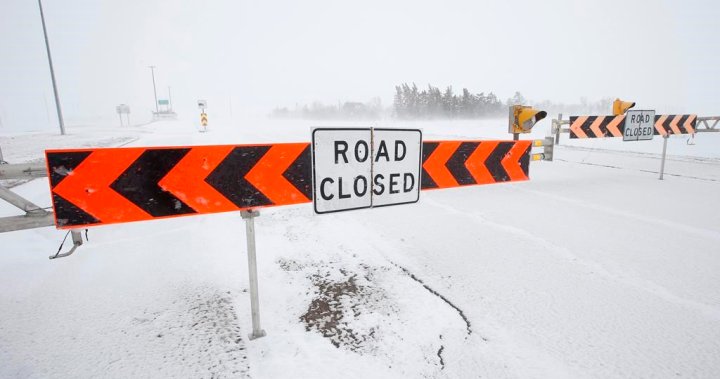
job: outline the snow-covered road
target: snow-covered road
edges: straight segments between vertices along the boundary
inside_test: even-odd
[[[257,378],[414,377],[542,377],[714,377],[720,369],[720,159],[720,134],[699,134],[693,147],[680,138],[671,139],[665,181],[658,181],[660,141],[629,143],[618,141],[567,141],[566,134],[553,162],[532,162],[531,181],[423,192],[417,204],[316,216],[309,205],[265,209],[256,221],[262,323],[269,336],[249,342],[250,319],[244,229],[240,215],[230,213],[91,228],[88,242],[72,257],[49,262],[63,234],[51,228],[0,234],[0,377],[253,377]],[[0,137],[6,161],[32,160],[45,147],[126,144],[133,146],[308,141],[311,122],[260,121],[222,124],[203,135],[184,122],[164,122],[122,131],[78,130],[69,137]],[[423,128],[426,139],[507,138],[502,121],[387,123],[381,126],[411,126]],[[13,189],[44,205],[49,205],[47,181],[36,180]],[[11,207],[1,204],[0,216],[18,214]]]

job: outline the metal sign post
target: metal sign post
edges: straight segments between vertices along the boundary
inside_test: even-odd
[[[259,216],[259,212],[254,210],[242,210],[241,217],[246,221],[246,232],[248,255],[248,261],[249,279],[251,303],[252,325],[252,332],[249,336],[250,340],[256,339],[265,336],[266,332],[262,330],[260,324],[259,301],[258,288],[257,269],[254,222],[254,218]]]
[[[663,142],[663,151],[662,156],[660,173],[659,180],[663,180],[664,169],[665,165],[667,146],[667,142],[669,138],[669,134],[665,134],[663,137],[664,141]]]
[[[127,125],[130,126],[129,113],[130,115],[130,108],[128,105],[124,104],[119,104],[121,105],[116,106],[116,111],[119,115],[121,127],[123,124],[122,114],[126,114],[127,120]]]

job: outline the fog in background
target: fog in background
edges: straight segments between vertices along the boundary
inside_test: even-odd
[[[429,83],[442,88],[451,84],[457,93],[465,86],[473,92],[492,91],[504,100],[519,90],[527,99],[574,103],[582,97],[594,100],[604,97],[617,97],[638,102],[637,108],[655,109],[660,113],[688,112],[703,115],[720,115],[720,6],[714,1],[635,1],[619,0],[423,1],[411,0],[317,1],[247,1],[217,0],[188,2],[164,0],[44,0],[44,8],[63,111],[67,124],[116,123],[115,105],[125,102],[131,106],[133,123],[149,121],[154,104],[149,65],[155,65],[159,98],[165,98],[170,85],[175,110],[183,117],[196,117],[196,99],[207,99],[213,117],[264,115],[277,106],[286,107],[314,102],[363,101],[379,96],[385,106],[391,106],[395,84],[416,82],[421,89]],[[0,13],[0,131],[57,130],[57,121],[37,2],[32,0],[1,0]]]

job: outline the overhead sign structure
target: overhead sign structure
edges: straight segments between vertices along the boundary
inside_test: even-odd
[[[131,148],[104,148],[45,151],[56,227],[68,229],[120,223],[306,203],[313,202],[313,174],[310,142],[280,144]],[[422,166],[419,184],[421,190],[440,189],[464,186],[528,180],[531,141],[422,141]],[[384,149],[376,142],[373,156],[377,158],[375,174],[384,174],[378,181],[385,191],[373,198],[374,204],[382,205],[414,201],[417,187],[405,173],[410,173],[410,158],[416,155],[408,139],[400,138],[376,129],[376,139],[386,140]],[[364,159],[363,145],[359,146],[355,157],[355,146],[348,142],[347,161]],[[326,197],[333,191],[339,196],[338,181],[326,184]],[[345,190],[349,184],[354,192],[355,177],[348,181],[343,177],[343,196],[348,196]],[[395,146],[395,139],[405,142],[405,157],[401,145]],[[362,193],[364,181],[358,179],[358,193]],[[345,149],[341,144],[339,153]],[[368,138],[366,134],[357,137]]]
[[[312,134],[314,201],[314,211],[318,214],[418,202],[421,181],[422,135],[420,130],[410,129],[354,128],[349,129],[333,128],[316,128]]]
[[[655,114],[655,110],[628,110],[625,116],[625,119],[623,135],[623,141],[629,141],[652,140],[654,134]]]
[[[627,115],[620,115],[616,116],[570,116],[570,138],[594,138],[617,137],[623,137],[624,134],[625,122]],[[668,135],[691,134],[695,133],[695,128],[697,120],[697,116],[693,114],[687,115],[654,115],[654,123],[653,134],[663,136]]]

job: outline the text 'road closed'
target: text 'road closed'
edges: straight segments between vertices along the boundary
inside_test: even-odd
[[[419,198],[422,137],[420,130],[396,129],[354,129],[321,128],[313,130],[313,176],[314,186],[313,197],[316,213],[324,213],[416,202]]]

